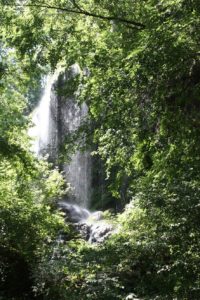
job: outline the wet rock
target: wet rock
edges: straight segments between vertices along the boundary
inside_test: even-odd
[[[101,211],[97,211],[91,214],[91,218],[96,221],[102,220],[103,218],[103,212]]]
[[[75,224],[74,224],[76,229],[77,229],[78,232],[80,232],[81,236],[86,240],[88,241],[90,238],[90,226],[89,226],[85,223],[77,223]]]
[[[90,212],[88,210],[77,205],[71,204],[64,202],[60,202],[59,205],[60,210],[66,214],[66,217],[70,217],[68,218],[73,222],[80,222],[89,218],[90,216]]]
[[[59,205],[60,210],[65,214],[65,218],[67,222],[68,221],[70,220],[73,224],[74,228],[79,232],[84,239],[91,243],[103,243],[107,237],[108,238],[111,235],[114,230],[113,226],[105,221],[103,219],[103,212],[101,211],[94,212],[92,213],[88,211],[88,210],[77,205],[72,204],[64,202],[60,202]]]
[[[89,242],[92,243],[100,243],[104,242],[105,239],[109,236],[110,236],[113,231],[113,226],[104,222],[98,222],[100,223],[92,224],[90,230],[90,235]]]
[[[140,298],[136,297],[136,295],[131,293],[132,294],[130,294],[124,299],[129,300],[143,300],[141,298],[139,299]]]

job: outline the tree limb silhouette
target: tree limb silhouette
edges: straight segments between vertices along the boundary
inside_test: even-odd
[[[146,26],[143,24],[139,22],[115,16],[107,16],[96,14],[92,12],[87,11],[83,9],[77,4],[75,0],[72,1],[72,2],[74,6],[74,10],[73,8],[63,7],[45,4],[46,3],[27,4],[14,4],[16,5],[10,4],[5,4],[5,6],[12,6],[29,7],[33,7],[44,8],[61,11],[71,13],[88,16],[100,19],[107,21],[113,21],[125,24],[125,25],[129,25],[132,29],[136,29],[135,28],[142,30],[145,29]]]

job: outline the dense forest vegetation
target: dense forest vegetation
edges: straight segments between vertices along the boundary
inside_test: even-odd
[[[132,299],[200,299],[200,98],[200,0],[121,0],[117,1],[99,0],[0,0],[0,181],[0,300],[26,300],[37,299],[62,300],[95,299],[99,300]],[[93,155],[99,157],[104,165],[108,194],[112,199],[112,206],[117,208],[118,213],[113,215],[107,211],[107,217],[118,227],[118,231],[100,245],[92,245],[80,238],[70,224],[65,224],[60,213],[56,210],[56,203],[66,192],[66,185],[61,174],[46,161],[37,159],[29,150],[31,141],[27,133],[31,123],[29,115],[39,98],[44,75],[54,71],[60,66],[67,68],[77,62],[81,69],[88,68],[89,76],[82,72],[73,83],[78,89],[78,103],[86,102],[89,108],[88,119],[81,131],[87,144],[94,148]],[[66,235],[66,243],[59,246],[56,241],[59,231]]]

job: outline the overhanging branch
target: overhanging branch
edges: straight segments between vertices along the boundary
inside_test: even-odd
[[[136,28],[141,30],[145,29],[145,25],[139,22],[134,21],[115,16],[106,16],[97,14],[83,10],[81,7],[80,8],[74,0],[73,2],[75,9],[68,8],[66,7],[62,7],[45,4],[29,4],[21,5],[17,5],[14,6],[28,7],[34,7],[51,9],[65,12],[70,13],[88,16],[100,19],[107,21],[113,21],[125,24],[126,25],[130,25],[132,29]],[[10,4],[11,5],[7,4],[5,6],[13,6],[15,5]]]

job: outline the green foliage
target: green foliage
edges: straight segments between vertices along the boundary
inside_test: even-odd
[[[31,277],[31,270],[37,263],[41,256],[47,255],[52,243],[55,239],[60,229],[64,227],[61,217],[52,211],[53,205],[52,199],[59,197],[59,190],[62,183],[61,176],[53,172],[49,172],[47,166],[34,163],[34,168],[33,170],[33,161],[31,167],[26,168],[19,158],[9,160],[1,156],[0,171],[0,217],[1,239],[1,247],[0,251],[1,263],[0,267],[1,271],[1,279],[0,283],[1,289],[1,296],[7,297],[6,299],[10,299],[9,297],[27,295],[29,300],[32,282]],[[24,271],[24,276],[19,289],[17,277],[20,277],[21,267]],[[16,281],[13,283],[14,277]]]
[[[7,48],[4,52],[3,61],[7,69],[1,78],[1,82],[0,89],[1,93],[0,116],[0,230],[1,234],[0,243],[0,299],[32,299],[34,295],[32,291],[33,282],[32,275],[32,270],[38,263],[41,258],[47,256],[49,251],[58,234],[58,230],[64,230],[64,226],[62,218],[55,212],[55,202],[64,192],[63,188],[64,184],[62,177],[57,170],[52,171],[45,161],[38,162],[29,151],[30,147],[30,141],[27,134],[27,130],[29,125],[29,119],[26,115],[27,105],[27,96],[30,85],[31,79],[25,71],[23,71],[23,67],[16,58],[15,51]]]
[[[25,132],[27,128],[27,119],[24,113],[26,98],[31,78],[35,78],[35,86],[39,83],[41,73],[50,68],[54,69],[58,63],[66,67],[76,62],[90,70],[90,76],[80,75],[77,82],[73,82],[73,88],[79,84],[78,103],[85,101],[89,107],[88,124],[84,124],[85,135],[92,145],[97,145],[96,153],[103,160],[109,186],[109,192],[121,202],[121,206],[132,201],[117,221],[122,224],[120,231],[100,247],[91,247],[74,238],[73,243],[63,246],[60,257],[53,262],[45,255],[40,265],[41,271],[36,277],[37,289],[49,299],[125,299],[130,292],[148,299],[200,299],[199,280],[200,276],[199,263],[199,143],[199,105],[200,83],[199,37],[200,5],[198,0],[132,1],[73,1],[49,1],[45,4],[30,0],[20,4],[14,1],[1,1],[2,39],[0,69],[1,90],[0,125],[0,152],[2,157],[1,202],[3,207],[2,214],[3,241],[10,252],[12,240],[17,251],[28,257],[28,247],[32,245],[25,232],[24,224],[29,225],[33,243],[33,253],[47,235],[49,224],[55,228],[56,221],[45,204],[56,190],[56,186],[47,187],[40,179],[41,175],[33,160],[26,150],[28,142]]]

